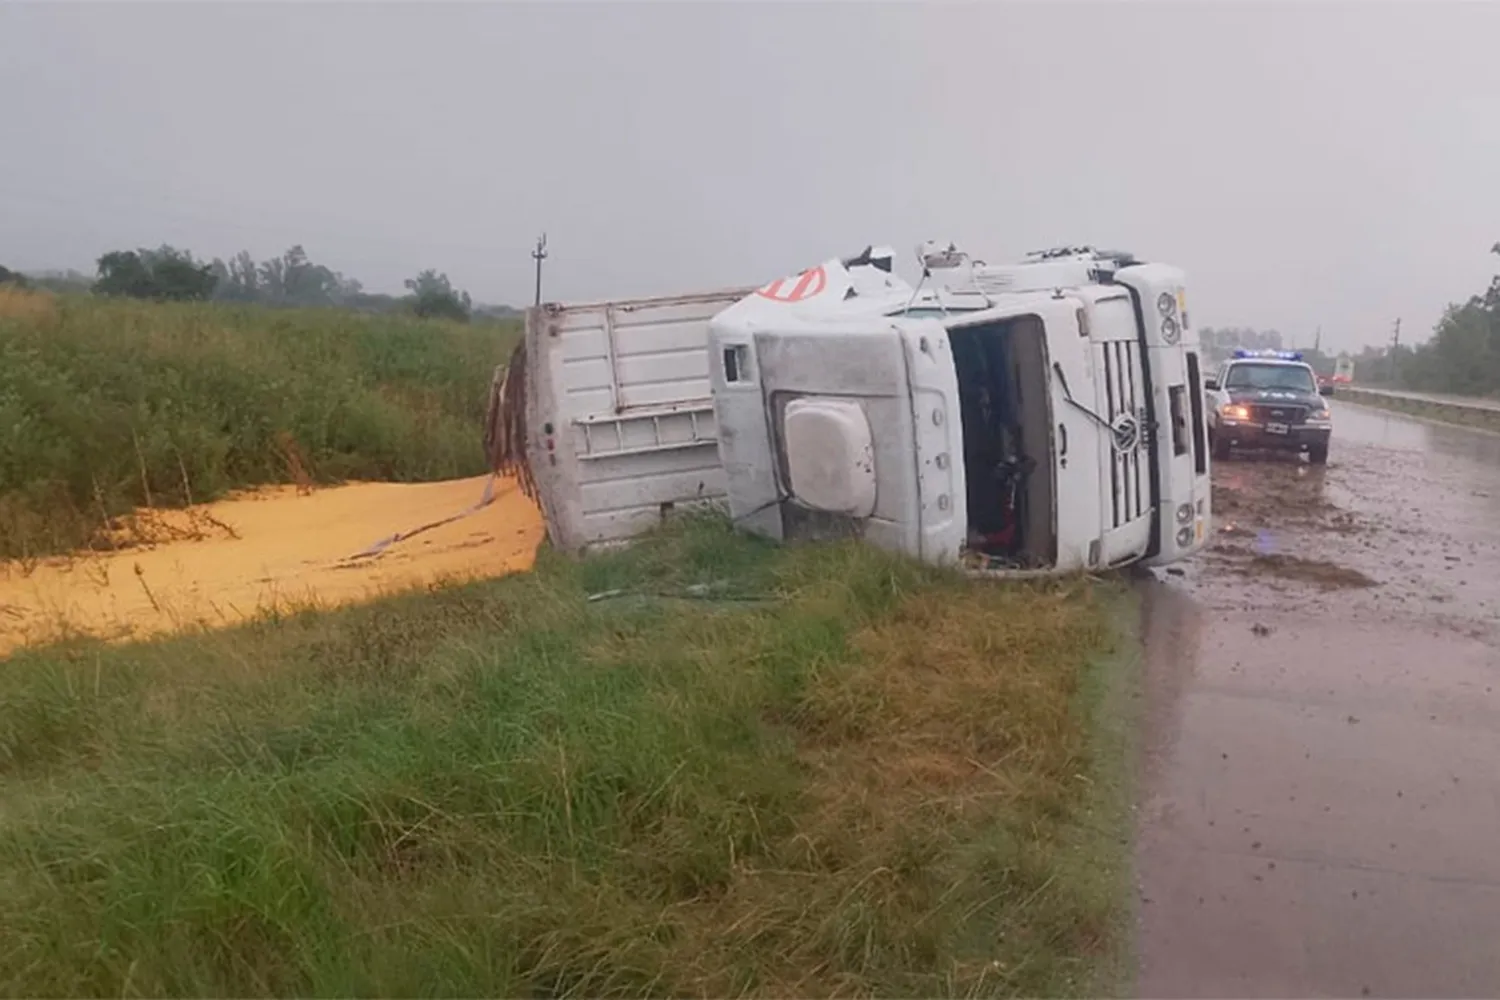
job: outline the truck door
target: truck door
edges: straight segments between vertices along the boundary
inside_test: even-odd
[[[1121,289],[1118,294],[1095,301],[1090,327],[1094,361],[1097,411],[1108,428],[1100,454],[1100,477],[1107,493],[1102,506],[1100,563],[1105,566],[1116,565],[1145,555],[1151,540],[1153,502],[1150,470],[1151,426],[1142,361],[1142,351],[1132,302],[1127,292]]]
[[[744,528],[782,540],[850,535],[933,563],[958,559],[966,526],[962,434],[956,378],[947,333],[937,321],[879,318],[777,318],[760,308],[738,318],[732,308],[714,320],[710,329],[714,407],[731,516]]]

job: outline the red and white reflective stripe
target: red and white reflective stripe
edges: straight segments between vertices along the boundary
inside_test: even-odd
[[[776,301],[792,303],[818,295],[827,287],[827,277],[825,268],[820,265],[794,276],[778,279],[757,292],[760,296]]]

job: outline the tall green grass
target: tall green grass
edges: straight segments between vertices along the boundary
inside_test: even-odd
[[[544,552],[536,573],[325,614],[294,615],[230,631],[125,647],[82,645],[29,652],[0,662],[0,992],[7,995],[988,996],[1089,994],[1120,940],[1123,810],[1100,790],[1116,744],[1098,739],[1111,598],[1086,581],[1016,587],[978,585],[856,545],[779,550],[696,520],[627,551],[576,563]]]
[[[481,427],[488,381],[520,331],[513,325],[469,325],[326,310],[283,310],[215,304],[165,304],[0,291],[0,558],[21,558],[87,545],[108,519],[142,505],[173,505],[214,498],[228,490],[270,483],[351,479],[430,480],[483,472]]]

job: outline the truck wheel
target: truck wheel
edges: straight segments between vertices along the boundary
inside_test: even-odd
[[[1216,434],[1210,433],[1210,445],[1212,457],[1216,461],[1227,461],[1230,457],[1230,445],[1228,439],[1222,438]]]
[[[1311,464],[1322,466],[1327,464],[1328,456],[1328,445],[1326,444],[1311,446],[1308,453]]]

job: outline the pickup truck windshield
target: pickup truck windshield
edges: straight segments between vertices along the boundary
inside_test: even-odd
[[[1275,389],[1313,393],[1317,391],[1316,384],[1310,369],[1299,365],[1287,365],[1252,363],[1236,363],[1230,367],[1225,385],[1229,389]]]

